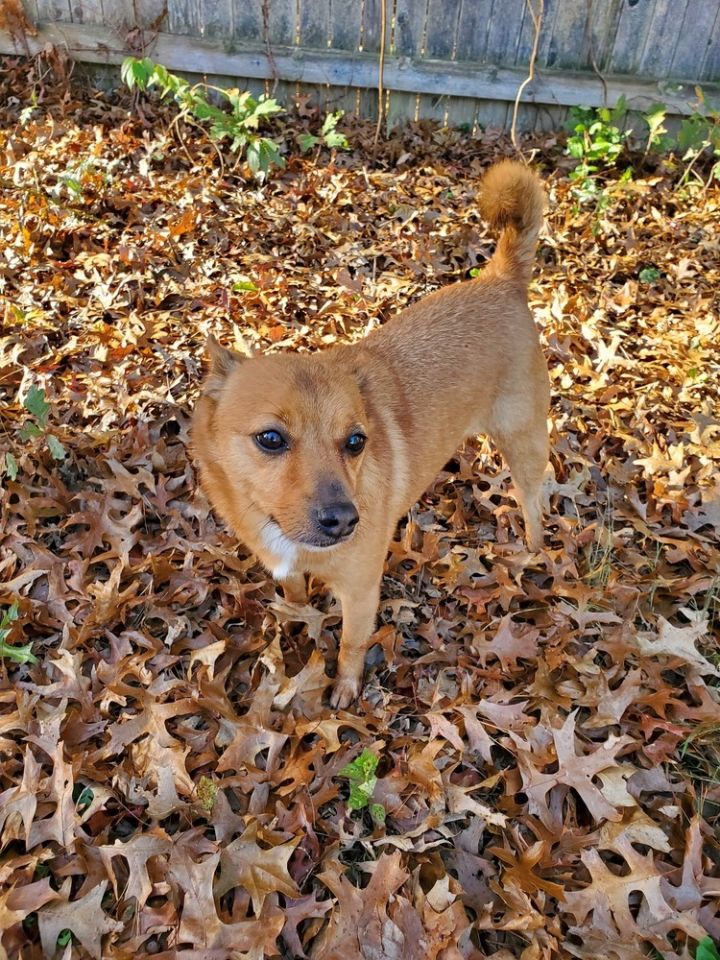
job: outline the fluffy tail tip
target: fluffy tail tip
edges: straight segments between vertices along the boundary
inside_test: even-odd
[[[520,232],[539,230],[542,224],[545,205],[545,194],[541,181],[531,169],[519,161],[507,159],[492,166],[485,175],[482,183],[480,197],[480,209],[483,217],[493,229],[500,230],[512,225]]]

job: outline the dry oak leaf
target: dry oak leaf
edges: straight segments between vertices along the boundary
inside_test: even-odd
[[[531,628],[513,621],[511,614],[507,614],[500,621],[495,635],[489,640],[474,639],[470,647],[477,655],[483,666],[487,665],[488,656],[498,659],[503,670],[507,671],[517,668],[519,659],[536,660],[540,630],[535,628]]]
[[[720,677],[720,670],[697,651],[695,641],[707,635],[708,623],[707,617],[682,607],[681,612],[687,615],[692,621],[685,627],[674,626],[662,617],[658,617],[658,631],[656,640],[650,633],[640,633],[637,637],[637,643],[641,652],[654,657],[662,656],[675,657],[694,668],[699,674]]]
[[[53,772],[47,783],[48,789],[47,799],[56,803],[55,810],[51,817],[34,821],[30,830],[28,845],[31,847],[53,839],[62,847],[70,847],[73,843],[76,824],[79,820],[73,798],[74,779],[72,763],[65,762],[62,744],[58,744],[53,756]]]
[[[532,753],[527,742],[511,731],[510,735],[518,748],[517,759],[523,782],[523,791],[528,795],[529,809],[532,814],[537,815],[548,828],[552,829],[560,826],[556,821],[558,806],[555,815],[549,809],[547,796],[555,787],[572,788],[578,793],[596,821],[622,819],[623,812],[610,803],[601,789],[592,782],[602,772],[615,767],[629,774],[634,772],[634,768],[626,768],[616,762],[616,755],[623,747],[636,743],[629,735],[610,737],[589,755],[577,755],[575,725],[577,709],[569,715],[561,728],[552,730],[558,768],[556,772],[544,773],[534,765]]]
[[[42,907],[38,912],[38,922],[44,955],[48,957],[54,956],[58,936],[64,929],[70,929],[90,955],[97,960],[101,960],[102,953],[101,944],[102,938],[106,933],[120,932],[123,928],[123,923],[113,920],[103,912],[101,904],[107,885],[106,880],[91,890],[87,895],[75,901],[69,901],[72,878],[67,878],[64,882],[58,899]]]
[[[479,755],[486,763],[493,763],[492,748],[495,744],[477,715],[478,709],[476,705],[469,704],[455,707],[463,718],[470,753]]]
[[[283,710],[292,702],[294,708],[304,717],[314,717],[323,714],[322,698],[331,681],[325,673],[325,661],[319,650],[314,648],[307,663],[299,673],[285,681],[273,701],[273,705],[276,709]]]
[[[275,907],[265,911],[262,917],[229,924],[223,922],[218,915],[213,894],[213,878],[220,859],[220,853],[215,853],[199,863],[194,862],[185,851],[174,850],[168,876],[183,890],[184,899],[177,941],[181,944],[191,943],[195,948],[206,948],[198,955],[207,960],[228,960],[229,956],[241,951],[258,951],[273,955],[277,953],[275,942],[282,928],[284,920],[281,912]]]
[[[284,924],[282,931],[283,939],[292,956],[303,960],[307,957],[300,939],[298,928],[303,921],[310,919],[322,919],[332,906],[332,901],[328,899],[320,901],[316,899],[317,894],[314,890],[312,893],[298,899],[287,899],[283,908]]]
[[[276,731],[272,726],[274,719],[272,711],[272,704],[280,685],[267,672],[252,695],[250,710],[241,717],[233,720],[222,718],[216,742],[219,746],[224,743],[228,744],[217,765],[217,773],[232,769],[238,771],[243,770],[246,765],[255,765],[257,754],[267,749],[266,771],[272,771],[276,769],[279,754],[288,738],[287,734]]]
[[[44,878],[35,882],[9,889],[0,895],[0,960],[7,960],[8,956],[2,945],[3,935],[15,925],[20,923],[31,913],[38,910],[48,902],[57,898],[57,892],[51,888],[49,878]]]
[[[351,713],[342,710],[339,715],[332,717],[327,717],[317,720],[310,720],[296,724],[295,734],[300,737],[315,735],[322,737],[325,743],[327,754],[333,753],[340,749],[342,744],[339,738],[339,731],[343,729],[353,729],[365,737],[370,737],[372,733],[369,726]]]
[[[256,916],[260,913],[265,898],[269,893],[278,892],[296,899],[301,892],[288,873],[288,861],[299,841],[300,837],[265,850],[257,844],[257,822],[252,822],[241,836],[224,848],[220,854],[220,875],[215,894],[220,897],[235,886],[241,886],[250,894]]]
[[[496,846],[487,848],[486,852],[495,856],[508,866],[503,868],[502,875],[503,884],[511,882],[530,894],[542,891],[559,900],[564,898],[564,888],[560,885],[545,879],[532,872],[533,868],[549,854],[550,844],[545,840],[539,840],[516,855],[511,849]]]
[[[416,938],[408,942],[399,927],[387,913],[396,901],[396,893],[410,875],[400,866],[401,853],[382,854],[374,865],[374,870],[367,887],[361,889],[354,886],[344,874],[339,863],[333,861],[318,877],[331,891],[337,900],[327,924],[315,942],[311,954],[312,960],[384,960],[424,960],[426,955],[423,944]]]
[[[20,822],[22,822],[26,849],[30,847],[29,836],[37,806],[37,796],[41,773],[41,768],[28,746],[26,746],[22,781],[18,786],[12,787],[0,794],[0,838],[3,846],[12,839],[19,839],[21,835],[18,831]]]
[[[642,939],[649,940],[659,947],[666,947],[665,941],[657,935],[677,928],[696,939],[703,939],[706,930],[697,922],[695,910],[675,911],[663,895],[662,876],[655,865],[652,852],[643,856],[628,843],[624,846],[622,854],[631,871],[622,877],[611,871],[594,848],[581,852],[581,859],[592,879],[590,884],[583,890],[566,893],[562,910],[573,915],[577,923],[583,925],[583,929],[599,929],[611,933],[610,917],[621,936],[632,942]],[[630,898],[633,893],[642,893],[644,900],[636,921],[630,906]],[[593,925],[585,925],[589,912],[594,911]]]
[[[450,776],[455,766],[446,769],[442,776],[448,809],[453,814],[465,815],[469,813],[475,816],[482,817],[486,823],[501,827],[507,826],[507,818],[504,814],[494,811],[484,804],[472,798],[469,794],[478,789],[477,784],[466,787],[451,783]]]
[[[121,856],[126,860],[128,868],[128,880],[122,895],[123,899],[136,898],[138,911],[143,907],[151,893],[152,885],[149,877],[147,863],[150,858],[168,853],[172,844],[170,837],[159,826],[147,832],[136,835],[124,842],[117,840],[111,845],[102,845],[97,848],[114,889],[116,898],[118,898],[118,889],[112,862],[113,857]]]

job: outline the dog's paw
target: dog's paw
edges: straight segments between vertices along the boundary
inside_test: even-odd
[[[346,709],[359,696],[361,685],[361,679],[350,677],[338,677],[335,682],[333,690],[330,699],[331,706],[335,709]]]

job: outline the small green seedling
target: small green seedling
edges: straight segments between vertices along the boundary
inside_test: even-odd
[[[4,611],[0,620],[0,659],[7,657],[19,663],[37,663],[38,659],[31,651],[31,644],[29,643],[23,646],[14,646],[6,642],[6,638],[10,632],[12,623],[18,619],[18,607],[17,603],[13,603],[8,609]]]
[[[644,153],[644,157],[652,150],[656,150],[661,152],[665,152],[672,148],[673,142],[671,137],[666,136],[668,131],[664,124],[667,117],[667,107],[661,103],[656,103],[646,113],[642,114],[643,118],[648,126],[648,137]]]
[[[350,811],[364,810],[367,806],[373,818],[377,823],[384,823],[386,816],[386,811],[381,803],[369,803],[377,783],[377,777],[375,773],[380,759],[366,748],[358,757],[339,771],[338,776],[349,779],[350,793],[347,806]]]
[[[649,284],[655,283],[661,276],[661,271],[657,268],[652,266],[643,268],[639,273],[638,277],[641,282]]]
[[[348,149],[349,145],[346,137],[335,128],[345,112],[341,110],[327,115],[318,137],[308,133],[301,133],[296,137],[302,153],[306,153],[318,144],[322,144],[331,149]]]

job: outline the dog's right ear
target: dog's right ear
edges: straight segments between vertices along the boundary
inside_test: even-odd
[[[220,396],[226,380],[231,371],[248,358],[222,346],[211,333],[206,340],[206,349],[210,359],[210,368],[204,383],[203,394],[217,401]]]

